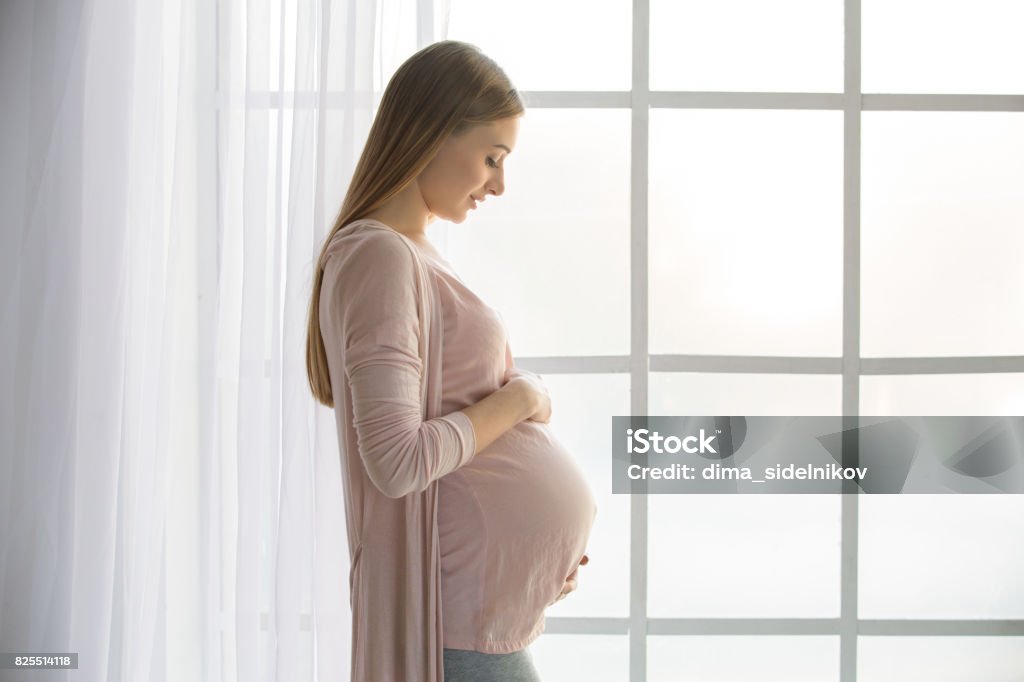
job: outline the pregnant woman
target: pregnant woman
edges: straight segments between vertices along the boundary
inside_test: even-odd
[[[550,398],[540,376],[514,366],[506,329],[499,314],[472,292],[426,238],[425,228],[438,217],[460,224],[485,197],[504,193],[504,160],[514,150],[523,103],[503,71],[473,45],[442,40],[407,59],[388,84],[341,209],[318,260],[310,306],[307,365],[311,390],[318,400],[336,411],[351,564],[352,680],[360,682],[509,682],[539,680],[527,648],[543,632],[545,609],[574,590],[596,512],[595,500],[573,457],[549,430]]]

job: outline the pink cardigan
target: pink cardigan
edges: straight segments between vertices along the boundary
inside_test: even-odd
[[[373,222],[356,220],[335,233],[328,247],[319,305],[320,328],[328,360],[342,462],[348,540],[351,560],[352,656],[352,682],[440,682],[444,679],[440,599],[441,579],[437,521],[438,479],[473,459],[477,442],[470,419],[460,410],[441,416],[442,320],[435,283],[413,242],[397,231]],[[395,429],[396,414],[405,414]]]

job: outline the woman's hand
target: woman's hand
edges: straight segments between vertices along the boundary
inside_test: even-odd
[[[558,598],[556,598],[555,602],[559,601],[567,596],[571,592],[576,590],[578,586],[578,566],[567,579]],[[589,561],[589,557],[585,554],[579,564],[580,565],[586,565]]]
[[[549,424],[551,415],[551,406],[549,393],[540,375],[520,368],[513,367],[506,371],[504,378],[505,385],[516,384],[519,389],[527,393],[534,408],[532,413],[526,419]]]

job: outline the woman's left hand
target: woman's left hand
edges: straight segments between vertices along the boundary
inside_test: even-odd
[[[578,588],[578,566],[567,579],[558,597],[555,602],[562,600],[570,593]],[[585,554],[578,565],[586,565],[589,561],[589,557]]]

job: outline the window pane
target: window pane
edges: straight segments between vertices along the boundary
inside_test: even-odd
[[[827,682],[839,680],[839,638],[832,636],[648,636],[648,682],[676,682],[684,679],[705,682]]]
[[[611,490],[611,445],[608,436],[612,415],[629,414],[629,375],[623,374],[581,375],[573,374],[545,374],[543,378],[551,396],[552,408],[551,428],[555,435],[577,459],[594,494],[598,509],[588,546],[589,563],[579,569],[579,586],[576,591],[547,609],[547,617],[601,616],[606,617],[627,617],[629,613],[629,562],[630,498],[626,495],[612,495]],[[552,679],[578,679],[574,677]]]
[[[1021,672],[1024,668],[1024,637],[997,636],[947,637],[943,636],[914,637],[910,636],[888,637],[859,636],[857,651],[858,682],[904,682],[908,680],[927,680],[931,682],[961,682],[965,680],[992,682],[1013,682],[1021,679]]]
[[[629,90],[631,86],[632,40],[632,7],[628,0],[604,0],[598,10],[586,0],[560,0],[556,2],[541,0],[520,0],[514,3],[491,0],[452,0],[447,38],[474,43],[502,67],[519,90]]]
[[[653,617],[839,617],[840,604],[841,495],[664,495],[649,495],[649,573],[648,614]]]
[[[650,495],[649,500],[649,569],[648,614],[655,617],[833,617],[839,614],[839,556],[841,498],[837,495]],[[841,414],[841,377],[829,375],[651,373],[649,415],[818,415]],[[723,589],[680,590],[680,586],[709,585],[709,580]]]
[[[714,415],[842,415],[841,375],[730,374],[723,373],[651,372],[649,382],[649,405],[648,414],[696,416]]]
[[[1008,494],[945,495],[869,495],[860,497],[859,614],[862,618],[999,618],[1016,619],[1024,617],[1024,495]]]
[[[896,356],[1018,355],[1024,352],[1024,270],[1020,266],[1024,247],[1024,113],[985,112],[863,112],[861,248],[862,266],[862,353],[865,357]]]
[[[860,496],[859,611],[862,618],[1021,618],[1024,614],[1024,549],[1024,496],[1016,495],[916,495]],[[868,376],[861,378],[861,413],[871,415],[1024,415],[1024,373],[973,375]]]
[[[842,112],[824,111],[651,110],[650,123],[650,344],[652,353],[837,356],[842,352],[842,297],[843,155]]]
[[[541,680],[586,680],[590,682],[622,682],[629,679],[628,656],[628,635],[577,635],[545,633],[528,647]]]
[[[890,415],[951,416],[961,415],[1006,416],[1024,415],[1024,373],[995,373],[991,374],[943,374],[892,376],[874,375],[861,377],[860,414],[886,416]]]
[[[876,93],[900,93],[1024,94],[1024,42],[1020,38],[1024,20],[1024,3],[1016,0],[861,0],[862,52],[862,91]]]
[[[839,0],[776,0],[769,2],[754,0],[717,0],[713,2],[681,2],[677,0],[650,0],[650,86],[652,90],[827,92],[841,92],[843,88],[843,3]]]
[[[522,119],[516,147],[505,161],[505,195],[489,198],[461,225],[448,225],[447,256],[464,281],[502,316],[508,328],[513,354],[519,356],[628,354],[629,350],[629,153],[630,113],[625,110],[567,110],[533,109]]]

